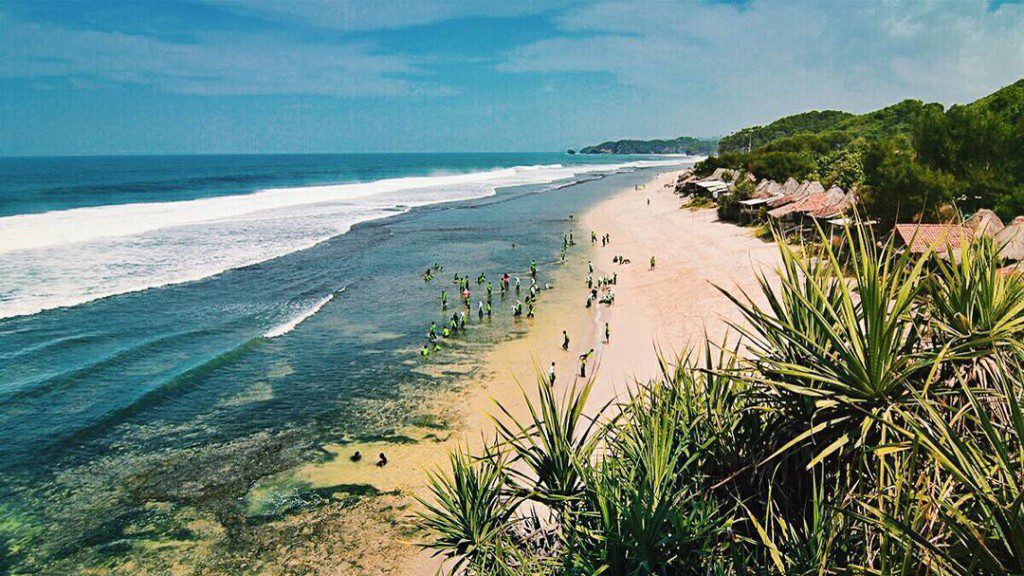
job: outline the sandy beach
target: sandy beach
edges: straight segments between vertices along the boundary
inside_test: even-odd
[[[456,424],[455,431],[443,436],[433,429],[403,430],[403,436],[421,440],[413,443],[382,442],[360,447],[366,455],[386,450],[391,462],[383,469],[350,463],[347,456],[351,446],[325,446],[335,457],[325,463],[311,464],[298,472],[297,478],[314,486],[359,485],[387,494],[366,509],[365,520],[349,528],[361,532],[357,565],[364,573],[434,574],[439,563],[414,546],[417,536],[404,519],[417,504],[410,496],[425,493],[425,469],[444,463],[447,451],[462,445],[474,450],[493,437],[497,401],[516,414],[526,413],[520,386],[532,392],[538,374],[546,374],[552,360],[556,367],[556,387],[564,389],[579,381],[579,355],[593,348],[596,352],[587,369],[597,376],[589,406],[590,411],[627,394],[631,386],[659,375],[658,349],[671,359],[685,354],[706,335],[717,343],[726,335],[729,323],[740,319],[735,307],[715,287],[757,291],[755,271],[770,269],[778,263],[775,245],[754,237],[751,230],[718,221],[714,210],[692,210],[684,206],[671,187],[679,172],[664,172],[642,187],[623,190],[577,218],[577,243],[586,249],[573,251],[568,263],[554,274],[554,287],[543,294],[536,319],[527,320],[527,334],[498,344],[486,352],[480,367],[466,374],[462,394],[438,403]],[[588,259],[594,264],[594,278],[617,276],[614,304],[586,308]],[[392,508],[397,524],[381,526],[381,506]],[[602,248],[600,241],[589,247],[591,229],[599,236],[610,234],[610,243]],[[562,351],[562,330],[569,332],[570,350]],[[623,255],[630,263],[613,263],[615,255]],[[611,340],[605,342],[604,323],[609,325]],[[657,260],[653,270],[649,264],[651,255]]]

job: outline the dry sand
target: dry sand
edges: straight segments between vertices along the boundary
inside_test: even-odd
[[[591,409],[626,394],[631,384],[658,376],[657,347],[673,358],[702,342],[705,334],[718,343],[727,332],[728,322],[741,319],[734,305],[716,289],[758,291],[754,270],[774,268],[778,263],[777,247],[754,237],[751,230],[718,221],[714,211],[685,209],[670,187],[679,172],[666,172],[638,190],[623,190],[579,218],[577,239],[587,244],[591,229],[599,235],[610,234],[611,244],[575,251],[570,262],[555,273],[553,290],[544,291],[526,336],[498,344],[485,355],[483,366],[453,405],[459,415],[457,431],[446,438],[430,438],[428,430],[402,432],[429,440],[414,444],[387,444],[360,447],[368,457],[385,450],[392,461],[385,469],[349,463],[342,446],[327,446],[339,456],[328,463],[306,466],[297,476],[317,486],[360,484],[408,496],[424,493],[424,468],[444,462],[446,451],[461,444],[475,450],[493,434],[494,402],[500,402],[517,415],[525,412],[518,382],[531,391],[538,374],[546,374],[550,362],[556,362],[557,388],[565,389],[577,380],[580,354],[594,347],[596,355],[587,366],[597,374],[590,404]],[[372,534],[367,543],[388,541],[387,552],[362,551],[361,572],[369,574],[434,574],[439,563],[413,547],[406,523],[400,546],[376,526],[362,526]],[[618,275],[614,304],[585,308],[587,260],[592,259],[596,277]],[[569,352],[561,350],[563,328],[572,340]],[[622,255],[632,262],[620,265],[612,262],[614,255]],[[604,342],[604,322],[608,322],[611,332],[610,342]],[[656,257],[656,268],[648,266],[651,255]]]

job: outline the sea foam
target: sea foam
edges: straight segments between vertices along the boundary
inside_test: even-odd
[[[185,201],[98,206],[0,218],[0,318],[37,313],[44,310],[81,304],[92,300],[140,290],[203,279],[231,269],[248,266],[310,247],[348,231],[357,223],[382,218],[423,205],[492,196],[498,188],[566,180],[585,173],[680,164],[679,159],[612,164],[520,166],[468,173],[385,179],[362,183],[270,189],[258,192]]]
[[[279,337],[292,331],[300,324],[317,313],[328,303],[333,299],[335,294],[331,293],[317,301],[294,317],[264,333],[262,337],[270,339]]]

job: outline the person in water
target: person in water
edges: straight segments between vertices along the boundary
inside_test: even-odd
[[[388,460],[384,453],[383,452],[379,454],[379,458],[376,464],[376,466],[380,467],[384,467],[388,464]]]
[[[535,278],[537,274],[537,267],[536,262],[537,261],[533,260],[530,266],[531,276]]]
[[[487,303],[485,307],[485,312],[488,319],[490,319],[492,315],[492,307],[490,303]]]
[[[551,364],[548,373],[548,382],[550,386],[554,386],[556,379],[555,366],[555,362],[551,362]]]
[[[562,330],[563,339],[562,348],[564,351],[568,351],[570,342],[570,340],[566,330]]]
[[[484,316],[484,305],[483,301],[479,301],[478,306],[478,320],[482,320]]]
[[[356,451],[350,456],[350,460],[353,462],[359,462],[362,458],[360,451]]]
[[[425,358],[429,358],[430,352],[429,345],[424,344],[423,348],[420,353],[422,358],[427,359]]]

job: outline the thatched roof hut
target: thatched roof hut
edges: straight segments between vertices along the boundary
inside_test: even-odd
[[[805,184],[804,193],[808,195],[825,193],[826,191],[823,185],[818,181],[811,181]]]
[[[817,181],[805,182],[801,184],[797,184],[793,191],[782,195],[768,202],[768,205],[773,208],[781,207],[812,195],[821,194],[824,192],[824,187]],[[792,184],[797,182],[791,178],[783,186],[783,192],[788,188],[792,189]]]
[[[837,186],[833,186],[825,194],[828,199],[828,204],[824,207],[810,212],[811,216],[818,219],[824,219],[833,218],[840,216],[853,207],[856,202],[856,197],[853,191],[844,193],[842,189]]]
[[[965,221],[964,225],[971,229],[976,238],[983,235],[992,237],[999,233],[1005,226],[1000,218],[991,210],[987,209],[981,209]]]
[[[994,235],[994,240],[999,249],[999,253],[1004,259],[1018,261],[1024,260],[1024,216],[1018,216]]]
[[[782,186],[779,192],[781,196],[782,195],[788,195],[796,193],[800,187],[800,183],[794,178],[790,177]]]

